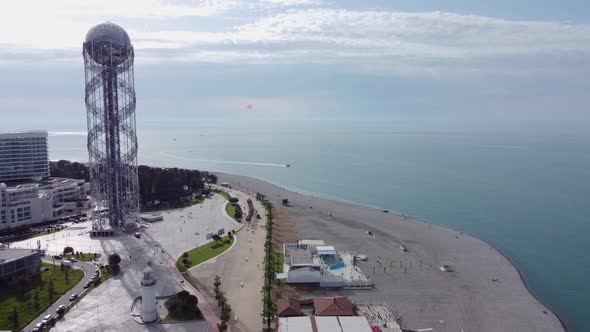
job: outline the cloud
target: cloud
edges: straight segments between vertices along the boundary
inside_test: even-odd
[[[169,62],[167,61],[245,64],[251,63],[332,65],[384,74],[419,75],[438,75],[450,72],[465,74],[490,73],[528,74],[533,73],[560,73],[571,70],[590,54],[590,25],[543,21],[518,21],[441,12],[410,13],[387,11],[365,11],[329,8],[320,8],[323,2],[312,0],[261,0],[248,2],[231,0],[186,2],[167,2],[159,0],[133,0],[121,2],[117,0],[85,1],[65,0],[53,2],[22,0],[17,3],[17,13],[5,10],[0,16],[0,31],[19,31],[0,36],[0,63],[14,63],[28,57],[51,61],[53,54],[59,54],[60,61],[70,58],[78,62],[82,39],[87,30],[98,18],[111,17],[129,21],[125,26],[133,39],[138,60],[147,63]],[[207,16],[220,22],[216,28],[199,29],[198,21],[192,25],[181,24],[177,21],[187,16],[196,17]],[[152,26],[155,19],[159,24],[157,28]],[[34,3],[36,10],[29,16]],[[235,13],[244,13],[235,19]]]

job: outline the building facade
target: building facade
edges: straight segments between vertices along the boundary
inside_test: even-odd
[[[41,267],[41,261],[39,252],[37,250],[23,249],[0,249],[0,280],[8,282],[14,280],[21,275],[29,277],[39,274]]]
[[[47,139],[48,135],[46,131],[27,131],[25,132],[20,132],[0,133],[0,182],[36,180],[44,179],[49,177],[48,148]]]
[[[80,210],[89,208],[89,201],[88,196],[90,189],[90,184],[82,180],[57,178],[55,179],[50,179],[42,184],[34,183],[21,184],[16,186],[8,186],[4,183],[0,183],[0,230],[49,221],[57,218],[65,214],[77,214]]]

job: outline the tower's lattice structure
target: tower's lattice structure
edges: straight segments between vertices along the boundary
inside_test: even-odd
[[[102,23],[90,29],[83,45],[83,55],[85,67],[85,101],[87,112],[89,167],[92,196],[98,208],[93,215],[93,230],[98,231],[124,227],[137,219],[139,207],[137,164],[137,154],[138,146],[136,134],[134,74],[133,70],[134,50],[129,37],[125,30],[113,23]]]

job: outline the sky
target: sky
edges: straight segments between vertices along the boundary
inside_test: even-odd
[[[165,124],[187,120],[268,118],[287,119],[408,119],[451,126],[483,129],[494,126],[516,130],[532,127],[544,130],[586,131],[589,123],[590,85],[590,4],[581,0],[532,0],[508,1],[429,0],[339,1],[330,0],[180,1],[158,0],[4,0],[0,20],[0,130],[38,129],[83,130],[85,126],[84,85],[82,45],[86,32],[95,24],[110,21],[127,29],[135,49],[135,76],[138,124]]]

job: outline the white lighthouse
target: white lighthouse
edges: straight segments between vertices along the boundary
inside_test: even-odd
[[[151,267],[151,263],[149,260],[143,272],[144,276],[142,282],[141,282],[143,290],[142,299],[142,312],[141,317],[144,323],[155,322],[158,318],[156,298],[156,281],[153,270]]]

